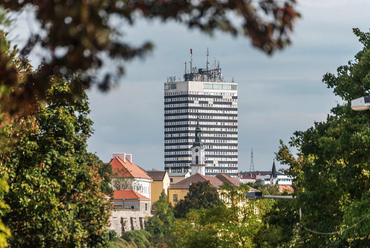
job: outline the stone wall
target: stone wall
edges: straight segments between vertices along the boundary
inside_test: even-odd
[[[117,210],[112,210],[110,218],[110,224],[109,229],[112,230],[116,231],[117,235],[117,236],[121,236],[122,232],[128,231],[135,230],[145,229],[146,221],[147,217],[151,216],[151,214],[139,211],[127,209],[121,209]]]

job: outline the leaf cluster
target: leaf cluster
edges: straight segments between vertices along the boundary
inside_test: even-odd
[[[296,191],[298,204],[302,209],[302,216],[301,223],[306,229],[301,230],[301,240],[305,247],[316,247],[320,245],[325,245],[333,247],[367,246],[369,242],[368,233],[369,228],[367,222],[362,220],[368,216],[368,211],[360,211],[360,208],[369,203],[368,197],[370,177],[369,171],[370,145],[370,130],[369,126],[370,118],[369,114],[365,112],[356,112],[351,109],[349,100],[370,94],[369,76],[370,72],[370,33],[364,33],[354,28],[354,32],[364,46],[362,50],[356,54],[354,61],[350,61],[347,65],[338,67],[337,74],[327,73],[323,78],[324,83],[343,99],[344,104],[334,107],[325,122],[315,123],[314,126],[305,131],[296,132],[289,145],[299,151],[296,157],[291,154],[288,146],[281,142],[281,146],[277,156],[283,163],[291,165],[287,172],[295,178],[294,187]]]
[[[258,230],[262,227],[262,223],[259,218],[256,210],[261,207],[259,201],[248,202],[245,198],[245,191],[248,187],[244,185],[234,188],[225,184],[222,188],[224,197],[231,197],[227,202],[232,204],[220,204],[208,209],[191,210],[186,216],[186,218],[177,219],[173,231],[173,240],[169,243],[171,247],[256,247],[252,237],[257,236]]]
[[[218,194],[217,189],[212,186],[208,180],[203,182],[192,183],[189,188],[189,191],[185,197],[185,199],[181,199],[174,208],[174,213],[176,218],[181,218],[185,217],[188,212],[192,209],[199,209],[203,208],[207,209],[222,204]]]
[[[22,92],[14,95],[15,102],[13,108],[18,111],[22,109],[16,103],[22,103],[25,107],[27,102],[31,105],[38,102],[34,99],[43,100],[50,86],[46,78],[56,74],[70,81],[76,95],[95,82],[101,90],[105,91],[109,89],[116,78],[124,73],[124,67],[122,62],[130,61],[135,58],[143,58],[154,46],[149,42],[139,45],[132,45],[124,35],[124,27],[133,25],[139,20],[149,20],[158,19],[164,22],[175,21],[183,24],[190,28],[196,28],[206,33],[211,34],[216,30],[235,35],[240,34],[250,37],[254,46],[269,54],[290,44],[290,34],[293,28],[295,18],[300,16],[295,8],[296,0],[290,0],[279,1],[273,0],[259,0],[257,5],[251,1],[237,0],[230,1],[210,0],[193,1],[189,0],[175,0],[171,1],[153,0],[149,1],[145,0],[96,0],[86,1],[60,0],[38,1],[29,0],[17,1],[2,1],[1,6],[7,11],[20,12],[26,9],[33,12],[41,29],[36,33],[31,34],[26,45],[19,51],[23,58],[37,47],[41,47],[47,55],[40,59],[45,62],[40,66],[38,75],[31,74],[27,76],[26,80],[32,83],[32,87],[23,88]],[[2,85],[19,85],[15,70],[6,59],[0,59],[0,68],[5,68]],[[105,70],[102,76],[96,77],[96,72],[112,66],[116,64],[116,72]],[[240,18],[241,23],[231,21]],[[116,27],[116,22],[120,22],[120,28]],[[80,75],[77,80],[76,74]]]
[[[5,224],[11,229],[12,237],[9,241],[12,247],[101,247],[107,244],[104,229],[108,222],[109,214],[109,203],[102,197],[100,189],[101,178],[98,173],[99,165],[95,155],[86,152],[86,141],[91,133],[91,121],[86,117],[89,112],[87,98],[74,98],[74,100],[60,99],[58,95],[73,95],[67,82],[54,76],[51,88],[47,92],[47,101],[44,106],[40,106],[37,112],[32,116],[15,119],[13,123],[17,126],[22,126],[22,129],[13,129],[13,125],[7,126],[7,134],[15,140],[12,150],[1,153],[0,157],[1,175],[8,176],[8,180],[10,189],[4,198],[11,210],[2,217]]]

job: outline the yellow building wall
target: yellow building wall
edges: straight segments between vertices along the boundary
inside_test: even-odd
[[[169,192],[168,196],[169,198],[169,202],[173,205],[171,206],[175,206],[177,203],[178,202],[182,199],[184,199],[187,194],[189,190],[187,189],[169,189],[168,192]],[[174,195],[177,194],[177,200],[178,201],[174,202]]]
[[[167,196],[168,192],[168,189],[170,185],[170,179],[168,175],[168,173],[166,173],[164,177],[163,181],[152,181],[151,186],[151,204],[153,207],[153,203],[157,201],[158,201],[159,198],[163,190]]]

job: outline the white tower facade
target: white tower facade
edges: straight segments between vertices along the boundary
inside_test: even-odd
[[[192,162],[190,165],[191,171],[191,175],[197,174],[198,173],[204,176],[205,176],[205,165],[206,167],[205,160],[205,151],[201,138],[201,130],[199,124],[199,117],[197,120],[197,125],[195,129],[195,140],[192,147],[191,146],[192,158]]]
[[[195,131],[197,124],[197,119],[199,116],[199,124],[202,130],[204,153],[205,175],[216,175],[222,173],[232,176],[236,176],[238,172],[238,100],[237,83],[233,82],[224,82],[221,72],[221,69],[218,64],[211,69],[201,69],[191,68],[184,76],[184,81],[179,81],[174,77],[170,77],[164,85],[164,162],[165,170],[171,169],[172,172],[188,171],[193,163],[192,146],[195,139]]]

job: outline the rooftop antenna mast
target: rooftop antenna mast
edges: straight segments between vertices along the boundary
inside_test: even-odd
[[[209,50],[207,46],[207,56],[206,67],[207,73],[209,69],[208,65],[209,65],[208,57],[209,59]]]
[[[253,172],[254,171],[254,167],[253,156],[253,148],[251,148],[251,156],[250,171]]]
[[[192,68],[193,60],[193,49],[190,49],[191,58],[190,65],[190,73],[194,72],[193,71],[193,66]]]

